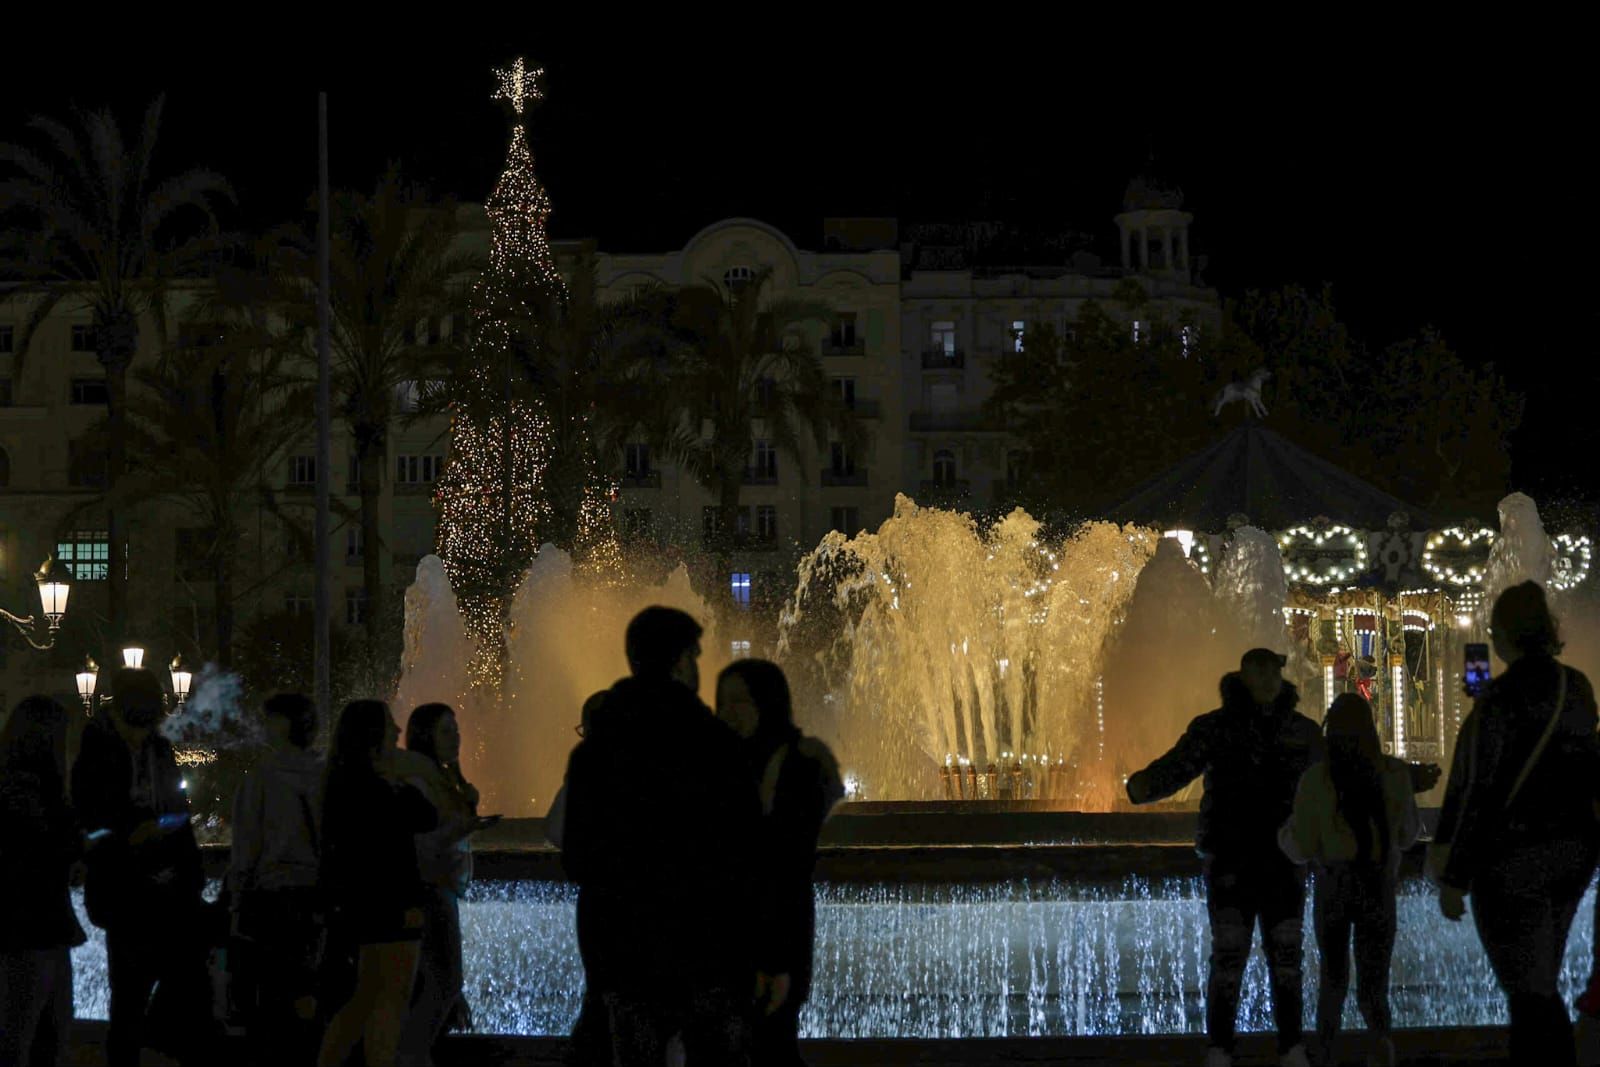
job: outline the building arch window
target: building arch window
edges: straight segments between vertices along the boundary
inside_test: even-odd
[[[752,267],[745,265],[736,265],[726,269],[722,276],[724,285],[731,294],[737,294],[753,281],[755,273]]]
[[[954,484],[956,480],[956,460],[953,450],[941,449],[935,452],[933,458],[933,481],[939,486],[949,486]]]

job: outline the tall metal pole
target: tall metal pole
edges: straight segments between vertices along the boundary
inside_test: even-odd
[[[315,581],[314,640],[315,700],[322,719],[327,722],[331,714],[330,614],[331,579],[331,555],[329,542],[331,457],[330,432],[331,385],[330,354],[330,247],[327,93],[321,92],[318,99],[318,222],[317,245],[318,271],[318,370],[316,400],[315,517],[314,529],[316,577]]]

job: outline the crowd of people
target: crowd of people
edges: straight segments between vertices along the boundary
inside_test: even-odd
[[[60,1062],[73,1012],[70,950],[86,940],[69,895],[80,884],[89,920],[105,931],[110,997],[109,1064],[125,1067],[151,1046],[190,1064],[221,1062],[206,951],[225,942],[234,956],[233,995],[261,1062],[286,1063],[428,1064],[442,1034],[471,1023],[463,986],[460,901],[472,874],[471,835],[492,823],[460,769],[461,732],[450,706],[426,703],[411,712],[403,736],[386,703],[361,699],[342,709],[323,760],[315,705],[301,694],[274,695],[261,709],[270,749],[239,786],[224,895],[211,904],[174,749],[158,730],[165,696],[151,672],[127,667],[114,675],[109,712],[89,721],[68,772],[69,712],[48,697],[32,696],[14,707],[0,734],[0,1063],[42,1067]],[[576,1064],[799,1065],[799,1017],[810,992],[815,932],[813,881],[820,828],[844,790],[833,755],[796,728],[787,680],[774,663],[740,659],[717,677],[715,710],[698,699],[701,627],[689,614],[656,606],[638,614],[625,632],[629,676],[585,702],[566,778],[545,824],[577,893],[576,926],[587,988],[570,1046]],[[1211,944],[1206,993],[1207,1067],[1231,1065],[1242,978],[1257,929],[1266,958],[1282,1065],[1332,1062],[1355,956],[1356,1001],[1367,1028],[1369,1063],[1395,1063],[1388,990],[1402,856],[1422,833],[1415,796],[1437,784],[1440,769],[1385,756],[1371,705],[1357,693],[1338,696],[1320,724],[1301,714],[1280,653],[1254,648],[1221,683],[1221,707],[1194,720],[1174,748],[1126,782],[1133,803],[1153,803],[1204,777],[1199,826]],[[1508,1003],[1513,1063],[1576,1064],[1573,1023],[1556,984],[1569,930],[1600,855],[1600,756],[1595,697],[1586,677],[1555,659],[1562,646],[1542,589],[1528,582],[1503,592],[1492,607],[1491,636],[1507,671],[1487,685],[1462,726],[1428,865],[1445,919],[1460,921],[1470,893],[1474,923]],[[1313,916],[1321,963],[1314,1044],[1302,1035],[1302,928],[1308,867],[1314,871]],[[1584,1018],[1600,1018],[1600,967],[1577,1005]]]
[[[1358,1007],[1367,1027],[1368,1063],[1395,1064],[1389,996],[1401,854],[1416,842],[1422,829],[1414,795],[1436,785],[1440,769],[1384,755],[1371,705],[1358,693],[1338,696],[1320,724],[1298,713],[1298,690],[1281,676],[1285,657],[1262,647],[1244,654],[1238,671],[1223,677],[1221,708],[1195,719],[1171,751],[1128,779],[1127,794],[1136,805],[1161,800],[1204,775],[1199,837],[1211,939],[1206,995],[1207,1067],[1230,1067],[1233,1057],[1241,981],[1257,928],[1266,960],[1281,1064],[1286,1067],[1333,1062],[1354,952]],[[1572,1019],[1557,987],[1570,927],[1600,855],[1600,748],[1594,692],[1583,674],[1556,661],[1562,645],[1542,588],[1529,581],[1502,592],[1492,607],[1490,629],[1496,654],[1508,667],[1481,692],[1460,730],[1442,809],[1426,861],[1446,920],[1460,921],[1471,894],[1473,921],[1509,1008],[1511,1061],[1517,1065],[1572,1066],[1578,1058]],[[1307,866],[1315,870],[1312,914],[1321,962],[1314,1045],[1302,1035],[1302,947]],[[1588,1021],[1600,1014],[1599,965],[1577,1007]]]

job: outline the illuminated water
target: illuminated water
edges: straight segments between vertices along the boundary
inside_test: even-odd
[[[1199,881],[1127,879],[1116,892],[1060,881],[1016,881],[970,886],[935,884],[821,885],[819,889],[816,989],[802,1021],[805,1035],[817,1037],[955,1037],[1180,1033],[1203,1031],[1203,986],[1208,938]],[[537,1036],[567,1033],[578,1009],[583,984],[573,925],[574,890],[564,883],[484,882],[475,884],[462,912],[468,994],[481,1032]],[[1450,925],[1438,915],[1435,897],[1418,881],[1403,886],[1392,985],[1396,1025],[1403,1027],[1503,1024],[1506,1011],[1470,921]],[[106,1017],[103,938],[92,928],[90,943],[75,951],[77,1015]],[[1581,905],[1567,951],[1561,989],[1568,1002],[1582,988],[1591,963],[1593,891]],[[1257,950],[1245,978],[1241,1021],[1247,1030],[1270,1030],[1265,966]],[[1306,922],[1306,997],[1308,1026],[1314,1003],[1317,960],[1308,907]],[[1352,1000],[1346,1010],[1346,1026],[1360,1026]]]

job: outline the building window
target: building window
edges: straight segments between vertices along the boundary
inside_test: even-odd
[[[651,530],[651,510],[646,508],[633,508],[623,510],[623,537],[628,540],[639,540],[649,538]]]
[[[752,282],[754,278],[754,271],[751,267],[742,265],[728,268],[723,274],[723,283],[730,293],[737,294]]]
[[[68,482],[70,486],[81,488],[103,488],[107,482],[107,457],[103,440],[92,438],[68,441]]]
[[[174,546],[174,576],[177,581],[207,581],[212,579],[211,559],[215,548],[215,536],[212,530],[205,528],[180,528],[175,531]]]
[[[751,575],[747,572],[733,572],[730,581],[730,586],[732,598],[735,605],[743,609],[749,608],[751,601]]]
[[[949,450],[939,450],[934,453],[933,462],[933,480],[936,485],[949,486],[954,484],[956,480],[956,461],[954,453]]]
[[[766,480],[775,480],[778,476],[778,454],[771,442],[764,440],[755,441],[754,462],[752,473],[755,478]]]
[[[858,517],[858,508],[853,506],[836,506],[831,509],[831,529],[852,537],[861,530]]]
[[[441,476],[444,462],[444,455],[397,455],[396,482],[401,485],[412,485],[431,484]]]
[[[0,488],[4,488],[9,486],[11,473],[9,456],[4,448],[0,448]]]
[[[284,610],[288,614],[295,617],[314,614],[314,601],[312,595],[300,593],[290,593],[285,596]]]
[[[71,403],[75,405],[105,405],[110,401],[106,379],[102,377],[92,377],[90,378],[74,378],[71,382]]]
[[[417,381],[407,380],[397,384],[395,394],[395,402],[397,411],[404,414],[414,413],[418,410],[420,402],[420,392]]]
[[[855,471],[855,458],[852,450],[840,442],[832,442],[830,448],[830,460],[832,473],[836,475],[853,475]]]
[[[830,328],[830,345],[835,348],[851,348],[857,344],[857,315],[853,313],[840,313],[835,315]]]
[[[648,444],[642,443],[630,443],[625,445],[625,474],[631,478],[643,477],[649,474],[651,470],[650,461],[650,452]]]
[[[718,507],[709,505],[702,508],[702,516],[703,536],[707,539],[711,539],[716,536],[720,527],[719,511]]]
[[[352,626],[364,625],[367,605],[365,590],[358,588],[346,589],[346,624]]]
[[[852,378],[833,378],[834,390],[845,408],[853,410],[856,405],[856,380]]]
[[[751,655],[751,641],[747,639],[734,639],[730,641],[730,658],[736,660],[744,658],[749,658]]]
[[[1026,473],[1026,453],[1021,450],[1009,450],[1006,455],[1006,484],[1015,487],[1021,483]]]
[[[772,542],[777,540],[777,508],[773,505],[759,505],[756,510],[757,528],[757,537],[764,542]]]
[[[1024,338],[1026,325],[1025,320],[1013,320],[1010,327],[1011,341],[1011,350],[1015,353],[1022,353],[1024,349]]]
[[[76,581],[102,581],[107,579],[109,572],[109,540],[106,530],[79,530],[73,532],[64,540],[58,541],[55,554],[56,559],[68,567]]]
[[[351,494],[360,494],[361,468],[360,457],[352,448],[347,454],[347,480],[346,493]]]
[[[939,321],[932,324],[931,335],[931,346],[934,351],[952,357],[956,351],[956,334],[954,321]]]
[[[74,324],[71,328],[71,349],[75,352],[95,352],[95,347],[94,327],[89,324]]]
[[[315,484],[316,478],[316,460],[314,455],[297,455],[289,457],[288,484],[292,486],[310,486]]]
[[[15,348],[15,339],[14,326],[7,324],[0,324],[0,354],[14,352]]]
[[[361,563],[363,555],[363,528],[359,525],[349,525],[346,531],[346,563]]]
[[[8,377],[0,377],[0,407],[7,407],[12,405],[14,401],[13,396],[13,392],[12,379]]]
[[[405,341],[408,345],[425,346],[437,345],[444,342],[450,334],[451,316],[432,316],[417,321],[408,326],[405,332]]]

